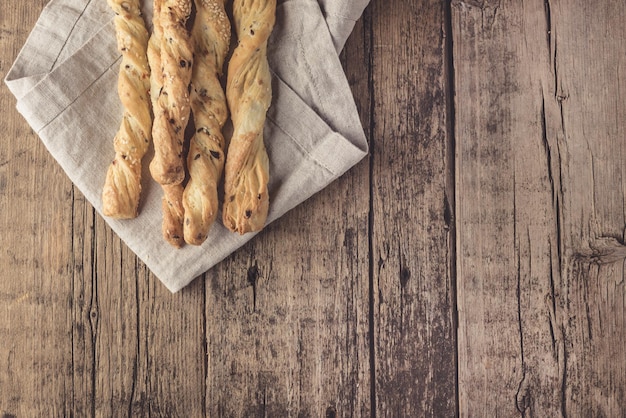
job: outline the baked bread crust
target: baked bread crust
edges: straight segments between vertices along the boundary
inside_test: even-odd
[[[227,120],[228,114],[225,95],[219,80],[229,47],[231,26],[224,8],[224,0],[195,0],[196,14],[192,34],[195,52],[195,60],[192,72],[191,89],[191,105],[196,131],[190,142],[187,163],[189,178],[183,194],[184,218],[184,239],[188,244],[199,245],[205,241],[209,230],[217,216],[219,204],[218,187],[224,165],[224,140],[222,129]]]
[[[108,0],[109,7],[117,14],[114,20],[117,46],[122,55],[122,60],[118,80],[118,94],[124,109],[121,125],[114,139],[115,156],[107,171],[102,195],[103,203],[103,215],[120,219],[129,219],[137,216],[141,190],[142,159],[149,147],[152,123],[151,108],[149,97],[150,83],[150,71],[146,54],[149,35],[142,17],[138,0]]]
[[[185,173],[182,153],[185,127],[188,123],[190,110],[188,89],[191,77],[193,58],[193,50],[190,36],[185,26],[191,12],[191,0],[155,0],[155,10],[158,10],[158,22],[160,26],[160,55],[162,74],[162,85],[154,112],[153,139],[155,151],[155,155],[150,165],[150,170],[153,178],[160,184],[180,184],[184,179]]]
[[[162,185],[164,195],[162,199],[162,211],[163,215],[162,226],[162,232],[164,239],[174,247],[179,248],[183,246],[184,242],[183,229],[184,209],[182,204],[183,186],[175,183],[174,185]]]
[[[149,55],[151,67],[156,69],[151,81],[154,113],[154,121],[152,133],[155,154],[150,166],[151,175],[162,187],[164,193],[162,206],[163,210],[162,230],[164,238],[174,247],[180,247],[184,244],[183,229],[182,183],[185,177],[183,150],[185,128],[189,121],[190,109],[188,87],[190,82],[193,59],[193,54],[191,38],[185,26],[191,12],[191,0],[154,0],[153,34],[151,38]]]
[[[223,222],[226,227],[241,234],[262,229],[267,219],[269,203],[268,183],[269,177],[269,161],[263,140],[263,131],[267,111],[271,103],[271,78],[267,57],[267,43],[275,22],[276,0],[234,0],[233,9],[234,22],[238,39],[238,44],[229,63],[227,86],[227,97],[232,117],[234,132],[229,146],[225,169],[225,196],[223,210]]]

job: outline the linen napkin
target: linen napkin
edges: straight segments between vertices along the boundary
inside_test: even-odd
[[[350,168],[366,155],[368,146],[346,78],[337,55],[369,0],[278,0],[275,28],[269,43],[268,56],[272,73],[273,101],[267,116],[265,141],[270,161],[270,207],[268,222],[273,221],[323,188]],[[100,214],[102,209],[101,192],[107,168],[114,155],[112,140],[118,130],[123,110],[117,95],[117,78],[120,56],[116,48],[112,13],[105,0],[50,0],[4,81],[17,99],[17,108],[73,182]],[[116,220],[104,217],[109,225],[170,291],[176,292],[247,242],[255,234],[237,235],[222,227],[220,213],[205,243],[199,247],[187,245],[177,251],[161,237],[161,187],[150,178],[148,167],[151,156],[147,154],[144,164],[142,199],[139,216],[132,220]],[[144,7],[144,16],[151,27],[152,1],[146,0]]]

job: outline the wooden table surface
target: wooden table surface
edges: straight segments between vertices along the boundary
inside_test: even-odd
[[[15,100],[4,84],[0,89],[0,187],[2,204],[0,271],[0,417],[46,416],[281,417],[385,416],[390,417],[453,416],[626,417],[626,245],[626,4],[621,0],[372,0],[344,49],[342,60],[372,149],[369,156],[335,183],[286,215],[240,250],[177,294],[170,294],[108,227],[68,179],[15,108]],[[47,0],[9,1],[0,14],[0,73],[4,78]]]

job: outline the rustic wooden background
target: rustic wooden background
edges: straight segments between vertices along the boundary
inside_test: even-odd
[[[626,251],[625,240],[626,210],[626,4],[621,0],[372,0],[341,56],[371,145],[370,157],[180,293],[171,295],[120,241],[73,186],[14,108],[15,101],[4,85],[0,89],[0,174],[2,251],[0,255],[0,409],[2,418],[43,416],[284,417],[386,416],[391,417],[449,416],[626,417]],[[0,74],[4,77],[47,0],[9,1],[0,14]]]

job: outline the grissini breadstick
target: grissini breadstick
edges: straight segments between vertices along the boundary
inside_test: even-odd
[[[161,184],[164,193],[162,205],[163,218],[162,227],[163,236],[172,246],[179,247],[183,245],[183,213],[182,198],[183,188],[181,184],[185,176],[182,153],[185,128],[188,122],[190,112],[188,87],[191,76],[192,58],[193,54],[191,40],[185,26],[191,10],[190,0],[171,1],[167,0],[154,0],[153,34],[150,41],[149,55],[151,66],[157,69],[151,81],[154,113],[153,137],[155,155],[150,165],[151,174],[156,181]]]
[[[243,234],[247,232],[260,230],[266,222],[269,204],[268,184],[269,176],[269,162],[263,139],[263,131],[267,111],[271,102],[271,81],[267,56],[267,42],[275,22],[276,0],[234,0],[233,9],[234,22],[238,39],[238,44],[229,63],[227,85],[227,97],[232,117],[234,132],[229,146],[225,170],[225,197],[223,209],[223,221],[225,226],[231,230]]]
[[[153,139],[155,151],[155,155],[150,165],[150,171],[154,179],[160,184],[179,184],[184,180],[185,174],[182,154],[185,128],[188,122],[190,110],[188,89],[191,77],[193,54],[191,39],[185,25],[191,11],[191,0],[154,0],[158,5],[158,21],[161,33],[160,46],[160,54],[162,73],[162,86],[154,113]]]
[[[166,241],[176,247],[182,246],[183,240],[183,231],[182,227],[183,209],[181,200],[182,192],[182,186],[178,185],[164,186],[162,188],[164,195],[162,199],[162,233]],[[158,110],[158,99],[163,87],[163,71],[161,63],[161,44],[163,33],[161,27],[159,18],[163,0],[155,0],[153,12],[153,29],[148,46],[148,59],[151,69],[151,97],[153,108]]]
[[[108,0],[108,4],[116,14],[114,21],[118,48],[123,55],[118,80],[118,93],[124,109],[122,122],[114,140],[115,157],[107,171],[103,192],[103,212],[105,216],[121,219],[133,218],[137,216],[141,190],[141,161],[149,146],[152,121],[149,97],[150,84],[149,79],[150,71],[146,55],[149,34],[142,17],[138,0]]]
[[[224,9],[224,0],[195,0],[196,14],[192,33],[195,49],[195,60],[193,68],[191,86],[191,105],[196,131],[190,142],[187,163],[190,178],[183,193],[184,218],[184,239],[188,244],[199,245],[205,241],[209,230],[217,216],[219,203],[217,187],[222,174],[224,163],[224,140],[222,129],[228,116],[226,101],[219,79],[230,42],[230,23]]]

